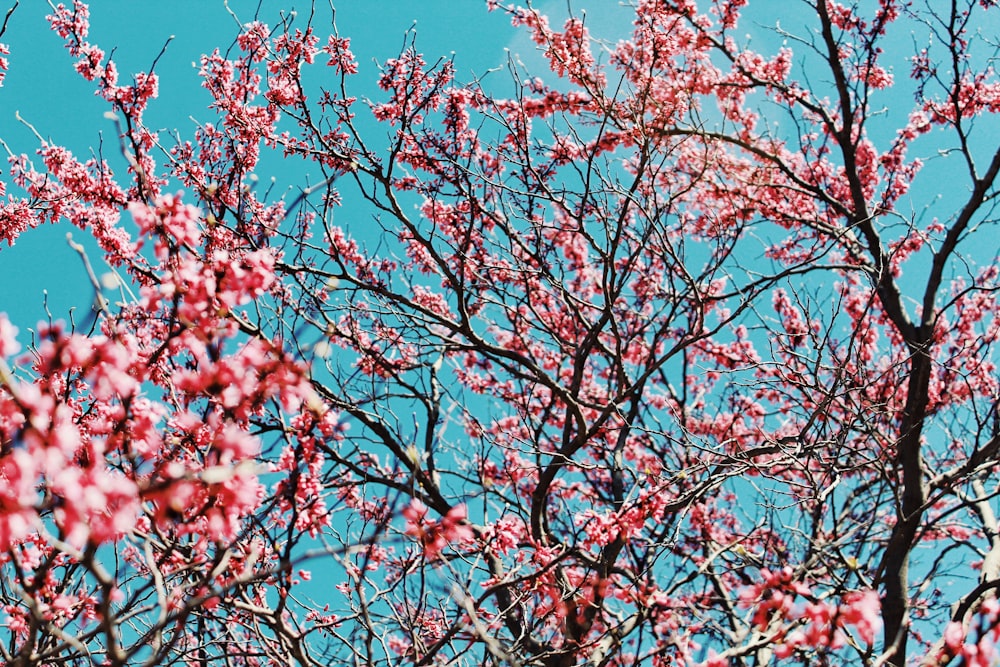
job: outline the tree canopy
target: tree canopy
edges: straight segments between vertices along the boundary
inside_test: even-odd
[[[78,0],[47,17],[79,74],[105,103],[118,136],[81,158],[59,143],[59,127],[43,128],[34,154],[11,153],[0,182],[0,239],[10,246],[45,224],[74,225],[94,242],[80,249],[96,297],[89,317],[50,318],[30,331],[0,314],[0,656],[10,665],[653,665],[993,665],[1000,661],[1000,563],[997,201],[1000,158],[997,2],[801,1],[784,17],[763,0],[635,0],[629,35],[605,35],[574,8],[560,26],[533,7],[486,2],[529,36],[548,68],[536,72],[512,56],[505,71],[462,79],[452,59],[422,54],[418,31],[381,64],[377,96],[360,97],[359,67],[330,10],[240,17],[241,27],[199,62],[213,118],[192,130],[150,128],[144,116],[159,101],[156,71],[118,72],[111,46],[89,42],[89,8]],[[266,188],[277,163],[310,175],[291,195]],[[16,54],[0,44],[0,77]]]

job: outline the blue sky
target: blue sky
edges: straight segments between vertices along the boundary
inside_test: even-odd
[[[160,95],[147,112],[146,122],[155,129],[177,129],[183,138],[192,135],[196,120],[209,121],[208,96],[200,87],[196,64],[202,54],[231,46],[238,32],[238,23],[221,0],[180,0],[168,3],[145,0],[97,0],[91,3],[91,33],[88,39],[108,52],[113,51],[122,77],[149,68],[169,39],[170,43],[155,69],[160,78]],[[42,136],[68,147],[82,160],[104,139],[106,155],[113,155],[117,142],[113,124],[103,116],[109,106],[93,95],[93,86],[77,75],[59,37],[50,31],[44,17],[50,10],[46,2],[21,3],[14,13],[2,41],[10,46],[10,70],[0,94],[0,137],[17,153],[33,154],[39,143],[29,128],[15,118],[16,112]],[[340,35],[349,36],[361,67],[354,92],[360,96],[376,95],[377,62],[398,54],[406,31],[416,24],[418,48],[431,60],[455,54],[460,78],[481,75],[506,63],[508,48],[531,57],[532,43],[510,26],[508,18],[500,12],[487,13],[484,2],[436,0],[369,0],[338,3],[336,20]],[[0,247],[0,312],[7,312],[16,324],[31,327],[44,316],[43,289],[48,292],[49,309],[56,319],[65,319],[71,307],[86,313],[92,299],[81,260],[66,242],[66,232],[72,232],[76,241],[85,241],[85,234],[66,223],[24,233],[13,248]],[[298,6],[308,12],[309,2],[263,0],[258,17],[273,26],[280,14]],[[258,1],[233,0],[228,4],[241,22],[253,21]],[[320,1],[316,29],[321,36],[330,32],[328,8]],[[90,255],[99,274],[104,270],[98,252]],[[541,9],[560,3],[551,1],[536,3]],[[0,168],[6,178],[6,162]],[[13,2],[4,2],[1,11]]]
[[[208,95],[201,89],[196,64],[201,54],[230,47],[238,31],[237,21],[227,11],[222,0],[96,0],[91,4],[92,32],[89,39],[113,53],[123,77],[134,71],[147,70],[171,36],[175,36],[155,68],[160,77],[160,98],[152,104],[146,120],[155,129],[177,129],[184,138],[193,132],[196,120],[209,120]],[[455,53],[460,80],[504,66],[508,53],[518,54],[530,70],[544,74],[545,65],[524,32],[512,29],[504,13],[487,13],[483,0],[349,0],[339,3],[336,17],[340,34],[352,37],[352,48],[362,66],[352,91],[359,96],[376,95],[377,60],[382,61],[399,53],[406,31],[416,23],[417,47],[431,60]],[[11,68],[0,94],[0,136],[16,152],[33,153],[38,142],[30,130],[14,118],[16,111],[40,133],[84,158],[104,138],[107,153],[115,152],[115,126],[103,116],[109,107],[93,95],[93,85],[78,77],[59,37],[47,29],[48,3],[28,0],[17,9],[2,40],[11,46]],[[0,309],[24,329],[44,317],[43,290],[49,293],[49,309],[56,319],[64,319],[71,308],[86,314],[92,298],[81,261],[64,240],[68,230],[81,242],[86,235],[65,223],[28,232],[12,248],[0,247]],[[770,54],[781,44],[782,37],[759,26],[772,27],[779,17],[783,27],[795,33],[803,3],[763,2],[759,23],[747,20],[743,29],[754,34],[753,45]],[[615,36],[627,31],[628,15],[615,0],[574,1],[574,7],[590,6],[588,22],[594,32]],[[925,172],[925,182],[935,188],[915,198],[916,206],[932,202],[942,189],[948,195],[947,162],[939,157]],[[887,99],[886,141],[913,102],[896,91]],[[273,26],[280,12],[299,4],[305,12],[309,2],[262,0],[259,19]],[[230,6],[244,23],[253,19],[258,0],[230,0]],[[538,0],[533,4],[544,11],[565,12],[566,0]],[[317,0],[322,17],[315,21],[318,34],[329,33],[323,0]],[[906,36],[894,46],[908,53],[914,46]],[[96,251],[89,255],[99,274],[105,270]],[[13,1],[0,2],[0,11],[5,11]],[[897,80],[903,80],[907,72],[896,69]],[[265,166],[261,178],[272,175]],[[965,192],[951,192],[952,197],[962,197]],[[302,169],[298,162],[287,169]]]
[[[197,121],[209,120],[208,95],[200,87],[196,63],[202,54],[231,46],[239,27],[223,0],[178,0],[169,3],[146,0],[96,0],[91,3],[92,29],[90,40],[113,54],[123,76],[149,68],[172,35],[173,39],[155,68],[160,77],[160,97],[151,107],[146,120],[154,129],[178,130],[183,138],[191,135]],[[399,53],[405,31],[416,24],[418,48],[431,60],[455,54],[459,79],[467,79],[504,66],[509,52],[524,61],[529,71],[545,73],[545,64],[524,30],[514,30],[503,12],[488,13],[483,0],[355,0],[337,3],[336,19],[340,34],[350,37],[361,67],[352,92],[360,96],[375,95],[376,64]],[[115,155],[115,126],[103,116],[108,106],[93,95],[93,86],[77,75],[59,37],[50,31],[43,16],[50,11],[46,2],[22,2],[12,16],[2,41],[11,46],[10,71],[0,94],[0,137],[16,152],[33,153],[38,143],[31,131],[15,119],[16,111],[43,136],[67,147],[84,159],[104,136],[106,154]],[[92,295],[86,283],[82,263],[64,240],[68,230],[79,240],[85,240],[83,232],[61,225],[21,235],[14,249],[0,248],[0,311],[7,311],[15,322],[30,326],[43,316],[42,289],[48,290],[50,311],[59,319],[72,307],[88,310]],[[772,54],[786,38],[773,30],[777,21],[788,33],[801,35],[804,4],[794,3],[777,13],[771,3],[752,5],[739,30],[753,35],[751,45]],[[630,12],[612,0],[579,0],[572,4],[576,13],[584,13],[593,33],[612,38],[628,33]],[[229,6],[242,22],[252,21],[260,3],[259,19],[273,26],[282,11],[309,10],[308,0],[231,0]],[[875,117],[871,128],[878,140],[887,143],[913,105],[908,93],[897,89],[885,94],[886,113]],[[953,166],[932,153],[922,176],[938,188]],[[905,34],[890,46],[890,61],[906,63],[901,54],[913,52],[915,38]],[[533,6],[553,14],[553,24],[560,24],[568,4],[561,0],[537,0]],[[330,31],[328,6],[319,1],[316,31],[322,35]],[[954,201],[938,202],[932,211],[946,217]],[[934,204],[935,196],[949,194],[947,190],[917,201],[917,206]],[[897,81],[904,81],[907,73],[896,68]],[[278,165],[278,170],[286,176],[291,165]],[[5,0],[0,8],[5,11],[14,1]],[[267,179],[271,174],[266,167],[259,176]],[[951,192],[952,197],[962,198],[965,192]],[[802,44],[792,44],[801,55]]]

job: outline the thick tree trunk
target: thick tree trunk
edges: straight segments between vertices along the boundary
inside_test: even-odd
[[[926,494],[921,453],[921,438],[928,400],[931,360],[925,345],[912,347],[913,351],[906,404],[896,448],[895,462],[899,487],[897,493],[897,520],[885,552],[882,566],[883,594],[882,601],[885,650],[894,652],[887,663],[895,667],[902,667],[906,661],[906,646],[909,629],[908,612],[909,605],[908,584],[909,557],[923,514]]]

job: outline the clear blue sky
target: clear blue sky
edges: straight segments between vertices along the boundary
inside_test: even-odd
[[[91,41],[114,55],[123,78],[136,71],[147,70],[171,35],[175,37],[155,68],[160,77],[160,98],[152,104],[146,120],[155,129],[178,130],[183,138],[192,135],[194,120],[209,121],[208,96],[200,87],[196,64],[200,56],[217,48],[224,50],[232,44],[239,28],[221,0],[93,0]],[[431,60],[454,52],[460,79],[504,65],[508,50],[520,55],[530,69],[543,73],[545,66],[523,31],[514,31],[504,13],[487,13],[484,0],[345,0],[338,3],[337,22],[341,35],[352,37],[352,48],[362,66],[353,93],[376,96],[374,59],[382,61],[399,53],[405,31],[416,22],[418,48]],[[114,153],[115,126],[103,116],[108,106],[93,95],[93,85],[78,77],[59,37],[50,31],[43,16],[51,10],[41,0],[23,0],[11,19],[4,41],[11,47],[10,70],[0,94],[0,135],[15,152],[33,153],[38,144],[31,131],[14,119],[17,111],[41,133],[85,159],[104,133],[107,153]],[[82,242],[86,234],[66,224],[26,232],[12,249],[0,245],[0,310],[25,329],[44,317],[42,291],[49,292],[49,307],[55,318],[66,318],[69,308],[76,307],[84,320],[92,298],[81,261],[65,242],[67,230]],[[759,26],[773,27],[776,20],[793,33],[806,4],[766,0],[753,6],[760,12],[756,26],[751,17],[742,26],[754,35],[753,45],[765,53],[773,53],[783,38]],[[593,31],[609,37],[626,33],[629,15],[616,0],[575,0],[572,6],[589,10],[588,23]],[[938,158],[922,176],[930,187],[928,203],[938,194],[948,195],[947,162]],[[309,0],[262,0],[258,19],[273,26],[280,12],[299,5],[308,12]],[[909,112],[912,102],[896,90],[885,125],[887,137],[894,133],[898,117]],[[244,23],[253,19],[258,0],[230,0],[230,5]],[[535,0],[534,5],[544,11],[565,12],[566,0]],[[321,14],[314,27],[322,35],[329,31],[324,0],[316,0]],[[914,46],[905,33],[895,46],[908,53]],[[99,274],[105,270],[96,251],[89,256]],[[5,11],[14,0],[0,0],[0,12]],[[6,179],[6,162],[1,163],[2,178]],[[904,79],[905,71],[896,70],[897,79]],[[995,253],[995,246],[982,251]],[[288,169],[300,169],[298,162]]]
[[[91,3],[91,41],[114,55],[123,79],[131,73],[148,69],[170,36],[175,36],[155,68],[160,78],[160,96],[151,106],[145,120],[153,129],[178,129],[182,137],[190,136],[194,128],[193,118],[203,121],[213,118],[206,108],[210,98],[200,87],[196,64],[201,55],[217,47],[224,51],[233,43],[239,27],[222,0],[177,0],[169,3],[146,0],[96,0]],[[16,152],[34,153],[38,143],[31,131],[15,119],[16,111],[43,136],[68,147],[81,159],[86,159],[104,135],[106,155],[114,153],[116,142],[114,125],[102,116],[109,107],[93,94],[93,86],[77,75],[59,37],[50,31],[44,17],[50,10],[46,2],[20,2],[1,41],[11,46],[10,69],[0,95],[0,137]],[[405,31],[416,23],[418,48],[431,60],[456,54],[459,77],[482,74],[505,63],[507,48],[524,56],[529,63],[543,64],[524,33],[514,30],[503,12],[488,13],[481,0],[355,0],[337,3],[336,22],[341,35],[350,37],[361,67],[354,92],[360,96],[377,95],[375,60],[382,61],[399,53]],[[92,299],[81,261],[64,240],[69,230],[79,242],[87,236],[67,223],[23,233],[13,248],[0,247],[0,312],[7,312],[18,325],[31,327],[44,316],[42,293],[48,290],[50,310],[56,318],[65,318],[71,306],[86,313]],[[616,3],[595,2],[588,21],[622,35],[629,22]],[[259,20],[274,26],[280,13],[298,7],[308,13],[309,2],[263,0]],[[230,6],[243,23],[253,20],[258,0],[231,0]],[[327,3],[318,2],[317,32],[324,37],[330,30]],[[534,3],[543,10],[565,11],[565,4],[557,0]],[[98,252],[90,254],[99,275],[104,270]],[[4,12],[14,1],[5,0],[0,6]],[[6,160],[0,178],[7,178]]]
[[[155,68],[160,78],[160,95],[145,117],[153,129],[178,130],[183,138],[192,135],[195,120],[211,120],[195,63],[214,48],[226,49],[233,43],[239,27],[222,0],[94,0],[91,4],[92,31],[89,39],[114,55],[123,78],[136,71],[147,70],[170,37],[175,36]],[[382,61],[399,53],[405,31],[416,23],[418,47],[430,60],[455,54],[459,77],[465,79],[504,65],[508,51],[518,55],[532,72],[545,73],[545,63],[524,31],[512,29],[504,12],[487,13],[485,0],[349,0],[337,3],[336,18],[340,34],[350,37],[361,67],[352,92],[362,97],[377,96],[375,60]],[[67,147],[84,160],[105,135],[105,154],[115,154],[115,126],[102,116],[109,107],[93,95],[93,86],[77,75],[59,37],[50,31],[44,17],[50,10],[47,3],[33,0],[19,4],[1,41],[11,46],[10,71],[0,94],[0,136],[17,152],[33,153],[38,143],[28,128],[14,120],[17,111],[43,135]],[[65,224],[23,234],[14,248],[0,247],[0,309],[22,326],[33,326],[42,316],[42,289],[48,290],[51,312],[63,318],[72,306],[87,311],[92,298],[80,260],[65,242],[67,230],[82,242],[86,234]],[[739,30],[753,34],[752,45],[765,53],[774,53],[785,39],[773,30],[777,21],[794,35],[806,21],[803,3],[794,3],[778,12],[775,5],[765,2],[752,5]],[[572,3],[575,13],[585,12],[591,32],[613,40],[628,33],[631,13],[614,0],[577,0]],[[896,90],[888,113],[876,119],[871,129],[877,134],[884,126],[884,135],[876,140],[888,141],[913,105],[906,92]],[[309,0],[261,0],[259,19],[274,26],[280,13],[297,7],[308,13]],[[243,23],[253,19],[259,0],[230,0],[229,5]],[[557,26],[566,12],[566,0],[536,0],[533,5],[552,14]],[[938,188],[949,170],[939,158],[926,167],[924,176]],[[320,36],[330,32],[328,3],[318,1],[315,27]],[[897,46],[908,54],[915,46],[904,33]],[[284,178],[300,164],[278,165]],[[0,0],[0,11],[5,11],[15,0]],[[898,54],[890,54],[893,62],[906,63]],[[259,175],[265,180],[272,175],[265,167]],[[896,70],[897,80],[905,80],[905,72]],[[90,258],[99,265],[99,253]],[[6,178],[6,161],[0,165]],[[160,135],[168,143],[167,131]]]

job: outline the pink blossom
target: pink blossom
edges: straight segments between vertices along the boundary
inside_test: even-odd
[[[457,505],[451,508],[441,520],[437,521],[428,518],[429,508],[415,497],[402,513],[406,521],[405,534],[415,538],[421,543],[425,557],[429,560],[436,560],[448,545],[467,541],[473,539],[473,533],[466,521],[466,511],[464,505]]]
[[[863,641],[871,646],[874,642],[875,636],[882,629],[881,610],[881,603],[878,592],[871,590],[848,593],[843,598],[843,603],[839,609],[841,622],[846,625],[850,625],[854,627]]]
[[[3,86],[4,79],[9,68],[9,63],[8,58],[0,57],[0,87]],[[6,44],[0,43],[0,55],[9,55],[9,48]]]

